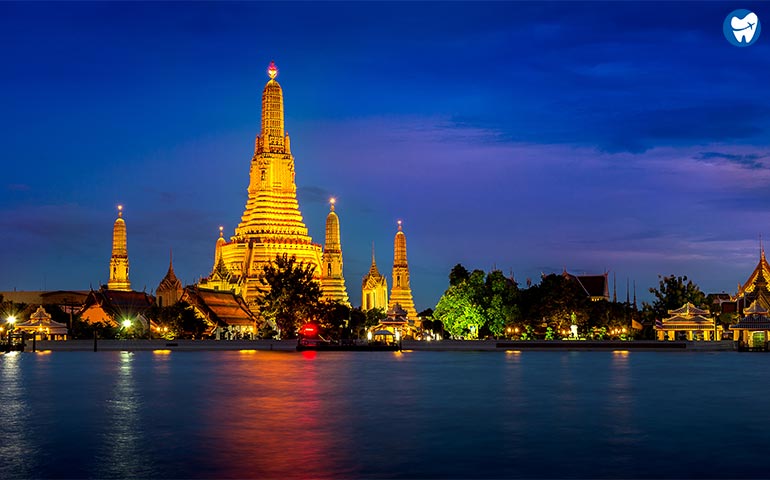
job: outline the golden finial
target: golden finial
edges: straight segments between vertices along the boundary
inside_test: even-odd
[[[220,238],[223,238],[223,226],[219,226],[219,234]]]
[[[329,201],[330,203],[330,208],[332,212],[335,210],[335,206],[336,200],[334,197],[331,197]]]
[[[397,222],[398,226],[398,231],[402,231],[402,220],[398,220]]]
[[[271,80],[276,78],[276,77],[278,73],[278,69],[274,61],[271,61],[267,71],[269,76]]]
[[[117,207],[119,212],[119,218],[123,217],[122,216],[122,211],[123,207],[122,205],[118,205]]]

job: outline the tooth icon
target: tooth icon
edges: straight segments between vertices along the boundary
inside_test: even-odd
[[[758,18],[756,14],[751,12],[741,19],[736,16],[733,16],[730,23],[736,40],[740,43],[751,43],[756,31],[756,26],[758,22]]]

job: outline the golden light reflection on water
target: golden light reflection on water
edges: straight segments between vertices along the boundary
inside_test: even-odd
[[[217,463],[216,477],[281,478],[289,471],[296,478],[323,478],[340,471],[339,458],[340,452],[338,436],[345,434],[330,428],[330,421],[339,422],[330,411],[329,391],[324,389],[324,380],[319,372],[323,357],[312,351],[306,351],[299,355],[276,352],[262,352],[258,355],[235,355],[227,359],[230,370],[219,379],[224,387],[202,421],[203,434],[217,446]]]

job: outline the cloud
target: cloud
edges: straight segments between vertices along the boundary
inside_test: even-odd
[[[754,170],[768,168],[764,163],[759,161],[760,160],[769,156],[765,154],[732,154],[720,152],[701,152],[693,158],[696,160],[708,163],[716,163],[720,160],[725,160],[731,163]]]
[[[328,204],[330,198],[333,196],[331,192],[321,187],[315,186],[299,186],[297,189],[297,196],[301,199],[303,203],[324,204],[324,205]]]

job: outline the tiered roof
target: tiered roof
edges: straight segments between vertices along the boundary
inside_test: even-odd
[[[678,309],[668,310],[668,314],[672,316],[662,320],[662,326],[656,326],[656,330],[699,330],[714,327],[714,320],[708,317],[709,311],[701,309],[688,302]]]
[[[211,325],[216,326],[231,325],[254,326],[257,318],[249,309],[246,303],[241,296],[236,295],[230,291],[216,291],[187,287],[184,292],[182,299],[194,307]]]
[[[770,330],[770,318],[768,318],[768,309],[764,308],[755,300],[748,308],[744,310],[745,317],[741,318],[737,324],[729,326],[731,330]]]

